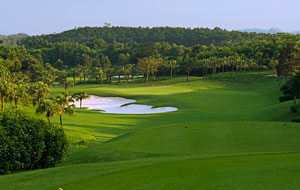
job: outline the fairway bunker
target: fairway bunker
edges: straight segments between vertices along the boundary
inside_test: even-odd
[[[153,108],[153,106],[136,104],[131,104],[136,102],[136,100],[132,99],[128,99],[120,97],[101,97],[93,95],[91,95],[89,99],[86,99],[82,101],[82,106],[92,110],[101,110],[102,113],[124,114],[149,114],[160,113],[177,111],[178,109],[175,107],[161,107]],[[81,102],[77,101],[75,103],[76,107],[80,107],[80,103]]]

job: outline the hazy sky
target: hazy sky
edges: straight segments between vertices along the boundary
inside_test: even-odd
[[[27,33],[31,35],[40,34],[56,33],[76,27],[93,26],[103,26],[104,22],[108,22],[115,26],[165,26],[196,27],[206,27],[213,28],[217,26],[228,30],[250,28],[255,28],[268,29],[272,27],[279,28],[284,31],[289,31],[300,30],[300,10],[300,0],[105,0],[23,0],[0,0],[0,5],[1,9],[0,14],[0,34]]]

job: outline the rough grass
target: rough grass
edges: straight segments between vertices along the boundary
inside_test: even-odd
[[[77,109],[75,117],[64,116],[64,120],[66,132],[73,145],[68,155],[58,167],[40,170],[23,172],[4,176],[0,176],[0,189],[56,189],[61,187],[65,190],[90,189],[134,189],[145,190],[162,189],[166,190],[185,189],[300,189],[300,164],[300,128],[299,124],[289,122],[294,116],[290,111],[291,102],[279,103],[278,98],[280,94],[277,80],[271,77],[262,77],[267,73],[243,73],[231,75],[227,73],[223,77],[221,74],[209,79],[195,77],[191,77],[191,82],[186,83],[184,77],[178,77],[144,84],[141,82],[133,84],[117,83],[101,85],[95,84],[81,84],[69,89],[70,93],[86,90],[89,94],[108,96],[120,96],[137,99],[137,103],[147,104],[155,106],[173,106],[178,107],[179,111],[169,113],[142,115],[130,115],[106,114],[84,109]],[[63,88],[52,88],[51,92],[53,97]],[[53,120],[58,123],[58,117]]]

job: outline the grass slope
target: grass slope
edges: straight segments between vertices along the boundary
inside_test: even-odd
[[[296,124],[288,122],[294,115],[290,113],[289,108],[291,102],[279,103],[278,98],[280,94],[277,80],[270,77],[262,77],[266,73],[255,73],[251,75],[247,74],[218,76],[207,79],[191,77],[191,82],[186,83],[184,77],[179,77],[148,84],[137,83],[131,84],[95,85],[94,84],[78,85],[70,89],[70,93],[85,90],[90,94],[99,95],[123,96],[137,99],[137,103],[159,106],[178,106],[179,111],[168,113],[144,115],[130,115],[106,114],[84,109],[78,109],[75,117],[64,117],[66,131],[72,143],[72,148],[68,155],[58,167],[40,170],[23,172],[4,176],[0,176],[0,189],[56,189],[61,186],[64,190],[91,189],[141,189],[145,190],[160,189],[271,189],[300,189],[300,164],[300,127]],[[53,96],[63,89],[54,87],[51,91]]]

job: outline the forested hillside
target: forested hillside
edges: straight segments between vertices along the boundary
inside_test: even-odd
[[[18,41],[24,38],[28,37],[28,35],[23,33],[17,33],[19,34],[7,35],[9,36],[1,35],[0,34],[0,39],[3,43],[4,45],[11,46],[16,46]]]
[[[123,43],[149,45],[158,42],[167,42],[170,44],[176,43],[177,45],[192,46],[196,44],[208,45],[213,44],[216,46],[223,46],[232,43],[248,40],[260,39],[271,35],[269,34],[261,34],[233,31],[229,31],[218,28],[211,29],[205,28],[182,28],[160,27],[148,28],[137,27],[139,28],[131,27],[86,27],[82,28],[77,28],[57,34],[44,35],[40,36],[29,37],[21,41],[20,44],[29,47],[33,47],[37,48],[35,41],[46,41],[50,43],[60,42],[65,41],[82,43],[91,42],[97,39],[101,38],[109,43],[118,42]]]

